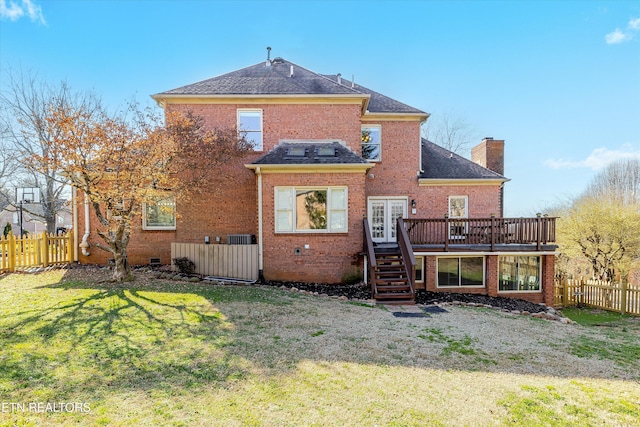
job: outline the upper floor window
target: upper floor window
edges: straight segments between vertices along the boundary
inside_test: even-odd
[[[296,188],[292,187],[275,187],[275,213],[276,219],[275,224],[276,232],[333,232],[340,233],[347,232],[347,187]]]
[[[258,109],[238,109],[237,114],[237,128],[246,139],[253,147],[255,151],[263,151],[263,139],[262,110]]]
[[[176,230],[176,207],[175,198],[171,197],[159,199],[153,202],[143,204],[143,230]]]
[[[449,196],[449,218],[468,218],[468,196]]]
[[[362,126],[362,157],[367,160],[374,161],[381,161],[381,126],[377,125],[368,125],[366,126]]]

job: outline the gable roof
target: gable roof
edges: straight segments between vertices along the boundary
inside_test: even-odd
[[[434,180],[438,181],[447,180],[486,181],[505,182],[510,180],[495,172],[481,166],[457,154],[423,138],[422,139],[422,171],[419,176],[419,180]]]
[[[191,84],[156,94],[151,96],[157,101],[173,98],[196,97],[249,96],[316,96],[347,97],[360,98],[370,113],[395,113],[427,115],[427,113],[366,88],[346,80],[339,79],[337,75],[321,75],[284,59],[276,58],[267,65],[266,61],[244,68]]]

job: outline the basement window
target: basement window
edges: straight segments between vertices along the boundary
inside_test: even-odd
[[[541,290],[541,262],[539,256],[499,256],[499,291],[521,291],[528,292]]]
[[[437,257],[437,287],[484,287],[484,257]]]

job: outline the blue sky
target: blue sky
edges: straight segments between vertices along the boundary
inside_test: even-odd
[[[346,78],[432,114],[433,121],[445,114],[464,118],[478,141],[487,136],[506,140],[505,175],[512,179],[506,186],[506,216],[529,216],[580,193],[595,174],[610,161],[624,157],[640,157],[640,1],[446,1],[252,1],[114,1],[0,0],[0,80],[7,70],[28,70],[51,82],[67,81],[74,90],[95,89],[109,108],[117,109],[133,98],[151,104],[150,95],[257,63],[266,58],[266,46],[272,46],[272,57],[280,56],[318,73],[342,73]]]

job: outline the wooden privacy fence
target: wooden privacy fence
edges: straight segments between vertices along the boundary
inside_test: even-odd
[[[6,238],[0,234],[0,272],[13,272],[20,269],[35,267],[46,267],[53,264],[60,264],[72,262],[74,258],[73,249],[73,234],[70,232],[60,236],[51,235],[44,233],[38,235],[18,237],[9,232]]]
[[[619,312],[625,314],[640,315],[640,287],[627,284],[619,284],[606,281],[576,279],[578,280],[570,280],[556,281],[554,294],[556,306],[568,306],[581,305]]]
[[[171,259],[185,257],[193,261],[196,267],[196,273],[202,275],[236,279],[251,280],[253,281],[258,279],[258,245],[232,245],[210,244],[186,243],[171,243]]]

